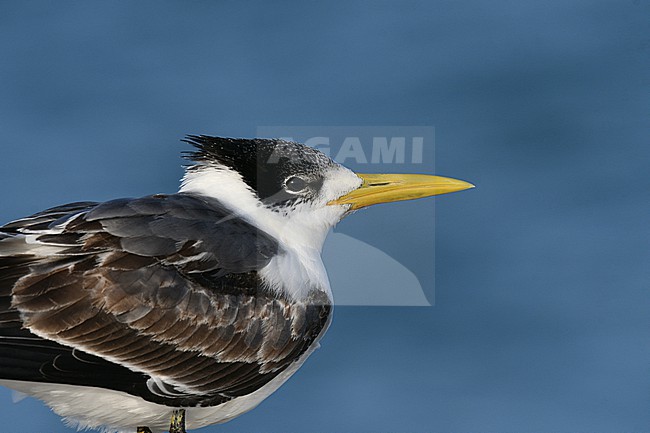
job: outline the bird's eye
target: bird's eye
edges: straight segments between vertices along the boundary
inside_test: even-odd
[[[303,179],[299,177],[295,176],[288,178],[285,182],[285,187],[288,192],[297,193],[303,190],[307,187],[307,182]]]

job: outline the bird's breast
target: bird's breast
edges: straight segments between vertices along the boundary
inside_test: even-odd
[[[285,248],[272,258],[268,264],[259,271],[259,275],[264,283],[273,290],[286,296],[290,299],[297,301],[307,300],[314,291],[323,293],[328,301],[332,303],[332,294],[327,274],[320,255],[320,251],[310,248]]]

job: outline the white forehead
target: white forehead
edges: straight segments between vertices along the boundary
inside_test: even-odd
[[[343,166],[336,164],[327,169],[324,175],[324,181],[318,198],[329,201],[334,200],[344,195],[361,186],[362,182],[361,178],[356,175],[353,171]]]

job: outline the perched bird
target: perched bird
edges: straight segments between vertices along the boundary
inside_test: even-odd
[[[0,227],[0,384],[40,399],[73,426],[115,432],[166,431],[172,416],[184,416],[189,429],[227,421],[255,407],[291,376],[314,350],[331,321],[333,301],[327,275],[319,254],[329,229],[350,212],[373,204],[418,198],[471,188],[467,182],[435,176],[356,174],[306,145],[281,140],[220,138],[207,136],[187,136],[186,141],[194,146],[179,192],[105,202],[79,202],[52,208]]]

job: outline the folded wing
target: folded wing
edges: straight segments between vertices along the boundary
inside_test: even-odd
[[[154,402],[177,406],[214,405],[259,389],[289,366],[314,343],[328,323],[331,308],[326,296],[315,290],[309,298],[296,303],[267,289],[256,273],[281,251],[275,240],[227,210],[211,198],[183,194],[117,200],[101,204],[86,202],[58,207],[0,227],[0,378],[97,386],[128,392]]]

